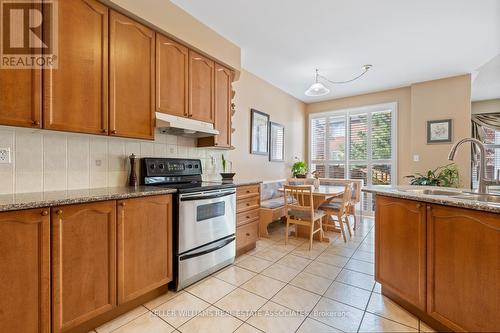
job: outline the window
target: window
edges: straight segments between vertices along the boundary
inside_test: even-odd
[[[486,178],[491,179],[496,179],[498,174],[500,171],[500,131],[496,130],[483,126],[485,134],[484,142],[486,150]],[[479,184],[478,176],[479,172],[478,168],[478,164],[472,167],[472,180],[473,188],[477,189]]]
[[[322,177],[331,178],[341,178],[362,179],[365,185],[395,185],[397,180],[396,171],[396,103],[369,106],[353,109],[314,114],[310,116],[310,150],[309,162],[311,171],[319,170]],[[370,211],[372,207],[367,203],[372,202],[367,195],[363,194],[366,199],[364,210]]]

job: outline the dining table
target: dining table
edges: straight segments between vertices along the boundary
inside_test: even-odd
[[[322,205],[330,202],[330,201],[343,195],[345,190],[344,186],[328,185],[321,185],[316,188],[311,185],[312,188],[313,204],[314,209],[316,210]],[[310,229],[309,227],[300,225],[296,225],[297,237],[305,238],[309,239]],[[330,239],[322,234],[317,233],[313,236],[315,240],[320,240],[324,242],[330,242]],[[340,232],[340,229],[333,229],[334,232]],[[284,193],[284,188],[280,188],[279,191]]]

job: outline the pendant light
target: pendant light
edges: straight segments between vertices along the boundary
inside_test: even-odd
[[[349,80],[345,81],[333,81],[320,74],[318,69],[315,70],[315,82],[305,91],[305,95],[311,97],[317,97],[326,95],[331,91],[323,83],[318,80],[321,79],[332,84],[343,84],[348,83],[354,81],[358,79],[367,73],[372,66],[368,64],[361,67],[363,72],[355,77]]]

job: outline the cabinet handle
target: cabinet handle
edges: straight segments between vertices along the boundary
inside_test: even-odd
[[[247,219],[250,219],[250,216],[246,216]]]
[[[246,193],[251,193],[251,191],[249,190],[247,190]]]
[[[59,210],[57,210],[56,214],[60,217],[62,217],[63,212],[60,208]]]
[[[111,130],[112,135],[113,134],[116,134],[117,131],[115,130]]]
[[[41,123],[37,120],[33,121],[33,123],[34,126],[39,126],[40,124]]]
[[[42,216],[46,216],[50,213],[46,210],[43,210],[41,213]]]
[[[125,205],[125,202],[121,202],[120,205],[120,206],[125,207],[126,203]]]
[[[102,134],[103,133],[106,133],[107,131],[107,130],[103,128],[104,129],[101,129]]]
[[[422,205],[421,203],[417,203],[416,206],[417,209],[419,209],[423,206]]]
[[[246,236],[250,236],[250,233],[246,233]]]
[[[246,206],[250,206],[250,203],[247,203]]]

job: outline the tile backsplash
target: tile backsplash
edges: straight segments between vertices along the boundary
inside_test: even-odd
[[[129,172],[128,156],[133,153],[139,157],[163,157],[196,158],[201,159],[204,179],[209,180],[220,179],[219,173],[221,169],[221,157],[226,151],[200,148],[196,148],[196,139],[164,134],[157,132],[154,141],[150,141],[88,135],[0,126],[0,148],[10,148],[11,154],[11,164],[0,164],[0,194],[5,194],[61,190],[123,186],[127,184]]]

